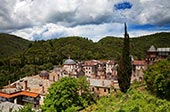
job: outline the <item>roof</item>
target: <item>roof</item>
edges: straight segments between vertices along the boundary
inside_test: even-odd
[[[34,97],[34,98],[38,96],[38,94],[36,93],[25,91],[23,91],[19,94],[27,96]]]
[[[84,66],[93,66],[98,64],[99,62],[96,60],[89,60],[84,62]]]
[[[170,52],[170,48],[158,48],[157,51],[160,52]]]
[[[110,87],[111,85],[111,81],[113,80],[108,80],[104,79],[106,80],[100,79],[91,79],[90,77],[89,82],[90,80],[90,86],[101,87]]]
[[[0,105],[0,110],[2,110],[2,112],[10,112],[11,107],[13,111],[11,112],[16,111],[17,111],[24,106],[17,104],[9,102],[1,102]]]
[[[65,60],[66,61],[62,64],[66,65],[70,65],[75,64],[77,63],[75,61],[71,59],[69,59]]]
[[[62,69],[62,68],[55,67],[53,70],[55,73],[61,73]]]
[[[144,67],[145,61],[143,60],[135,60],[131,63],[134,65],[143,65]]]
[[[107,63],[109,65],[114,65],[115,63],[116,62],[112,60],[108,60]]]
[[[19,92],[11,94],[1,93],[0,91],[0,96],[6,98],[11,98],[23,95],[26,96],[34,97],[34,98],[38,96],[38,94],[36,93],[34,93],[26,91],[22,91],[20,92]]]
[[[39,76],[44,77],[48,77],[49,75],[47,71],[44,70],[40,72]]]
[[[5,93],[10,94],[18,92],[22,91],[20,90],[22,89],[13,88],[10,86],[6,86],[6,88],[0,90],[0,92],[1,92]]]
[[[153,45],[149,48],[148,52],[170,52],[170,48],[158,48],[156,49]]]
[[[156,48],[152,45],[149,49],[148,51],[151,52],[155,52],[156,50]]]
[[[44,92],[45,90],[44,94],[46,94],[48,90],[49,86],[50,88],[51,83],[53,83],[53,81],[49,81],[51,80],[41,78],[39,75],[35,75],[37,76],[28,76],[21,79],[11,84],[16,84],[16,86],[20,85],[22,88],[23,90],[24,86],[24,81],[26,80],[27,81],[27,85],[29,92],[37,93],[38,94],[42,94],[42,86],[45,87],[44,88]],[[41,87],[40,85],[42,85]]]

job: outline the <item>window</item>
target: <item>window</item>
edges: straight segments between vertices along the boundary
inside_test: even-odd
[[[99,91],[99,88],[97,86],[97,91]]]
[[[92,87],[92,91],[94,91],[94,87]]]
[[[106,92],[106,88],[104,88],[104,92]]]
[[[108,88],[108,93],[110,93],[110,88]]]

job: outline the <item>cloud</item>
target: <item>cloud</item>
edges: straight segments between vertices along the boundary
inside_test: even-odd
[[[161,1],[163,0],[155,0],[157,1],[150,0],[150,1],[148,0],[147,2],[143,2],[142,6],[143,8],[143,9],[139,16],[137,16],[138,23],[145,24],[161,25],[169,24],[170,22],[170,10],[169,1],[167,0]]]
[[[76,35],[89,37],[97,41],[100,36],[111,35],[120,35],[121,31],[120,30],[120,25],[125,21],[131,24],[143,25],[147,24],[156,25],[160,27],[167,25],[170,25],[170,11],[169,0],[126,0],[123,1],[128,2],[133,5],[130,9],[121,11],[119,10],[115,10],[114,7],[115,4],[121,3],[121,0],[42,0],[0,0],[0,32],[5,32],[15,34],[31,40],[40,39],[46,39],[63,36],[67,36]]]
[[[124,27],[122,23],[105,23],[98,25],[81,25],[73,27],[69,27],[60,25],[56,25],[56,24],[51,23],[41,26],[36,26],[32,28],[29,28],[18,30],[17,31],[12,33],[13,34],[24,38],[30,40],[48,40],[48,39],[64,37],[71,36],[77,36],[86,37],[94,41],[95,42],[99,41],[102,38],[106,36],[124,37]],[[131,38],[148,34],[152,34],[158,32],[168,32],[170,28],[169,26],[165,27],[161,27],[150,25],[142,25],[144,26],[138,25],[128,24],[128,32]]]
[[[31,28],[22,29],[12,33],[13,34],[18,36],[23,37],[26,39],[31,40],[42,40],[42,39],[46,40],[54,38],[64,37],[69,36],[78,36],[87,37],[93,40],[93,41],[97,41],[104,37],[105,36],[109,36],[107,35],[113,36],[111,35],[119,36],[117,35],[121,36],[119,32],[122,32],[123,30],[123,25],[118,23],[106,23],[98,25],[81,25],[73,27],[67,27],[50,23],[43,26],[38,26]]]

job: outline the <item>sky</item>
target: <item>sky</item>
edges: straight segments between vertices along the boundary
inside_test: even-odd
[[[13,34],[29,40],[46,40],[56,38],[71,36],[80,36],[88,38],[94,41],[97,41],[106,36],[110,36],[123,37],[124,33],[124,22],[126,22],[128,26],[128,32],[130,37],[134,37],[151,34],[158,32],[170,32],[170,0],[0,0],[0,32],[5,33]],[[128,8],[122,9],[116,7],[125,2],[130,4]]]

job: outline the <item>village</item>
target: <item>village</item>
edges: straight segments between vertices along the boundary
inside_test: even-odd
[[[118,64],[119,63],[114,60],[90,60],[78,62],[74,60],[69,57],[69,58],[65,60],[62,66],[55,66],[53,70],[49,71],[44,70],[39,73],[39,74],[22,78],[21,79],[14,82],[11,82],[9,79],[9,84],[3,87],[4,88],[0,90],[0,100],[2,106],[3,104],[4,108],[6,108],[5,106],[9,107],[14,108],[22,107],[22,105],[29,103],[36,109],[39,109],[40,107],[43,103],[45,96],[48,92],[48,89],[53,82],[58,82],[61,78],[66,77],[71,77],[78,78],[82,76],[85,76],[90,85],[90,89],[93,93],[97,94],[98,97],[111,95],[109,94],[112,92],[116,92],[114,91],[119,90],[119,86],[117,78],[117,70]],[[131,61],[132,68],[131,83],[143,81],[144,76],[144,72],[148,66],[148,65],[153,64],[158,61],[166,58],[170,56],[170,48],[157,48],[152,45],[148,50],[147,52],[147,56],[145,60],[134,60],[132,55],[131,57],[132,63]]]

